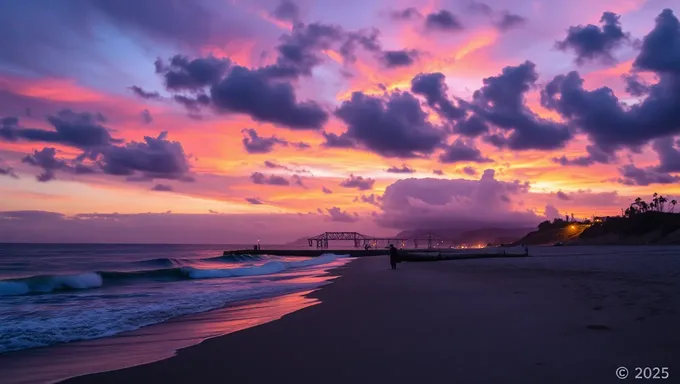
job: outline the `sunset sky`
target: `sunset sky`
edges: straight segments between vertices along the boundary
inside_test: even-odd
[[[0,14],[0,192],[0,241],[222,243],[276,243],[333,230],[350,230],[376,236],[417,228],[533,227],[542,220],[573,213],[577,217],[618,214],[632,199],[657,193],[680,196],[680,6],[672,0],[471,1],[259,0],[95,0],[51,1],[8,1]]]

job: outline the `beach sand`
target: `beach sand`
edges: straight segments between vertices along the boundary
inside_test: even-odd
[[[322,303],[287,315],[278,320],[205,341],[201,344],[180,350],[176,356],[150,364],[69,379],[66,383],[146,383],[157,382],[212,383],[534,383],[617,383],[616,368],[625,365],[634,379],[635,367],[668,367],[670,379],[656,381],[680,383],[680,289],[677,256],[669,255],[655,259],[659,265],[647,272],[639,270],[632,261],[625,269],[615,260],[599,265],[586,257],[566,261],[556,258],[467,260],[399,264],[398,270],[390,270],[386,256],[359,259],[334,272],[343,275],[331,284],[310,294]]]

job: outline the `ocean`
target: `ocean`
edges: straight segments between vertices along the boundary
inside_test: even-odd
[[[338,255],[325,255],[314,258],[261,256],[221,256],[225,249],[243,249],[244,246],[158,245],[94,245],[90,244],[70,245],[0,244],[0,356],[15,351],[52,346],[70,342],[108,337],[164,322],[180,316],[200,313],[237,304],[248,300],[277,297],[292,293],[312,290],[325,283],[328,279],[310,277],[323,275],[328,270],[344,264],[349,259]]]

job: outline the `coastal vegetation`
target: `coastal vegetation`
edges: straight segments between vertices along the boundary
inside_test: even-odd
[[[573,215],[555,219],[551,221],[546,220],[538,225],[538,230],[530,233],[515,243],[518,244],[576,244],[675,244],[680,243],[680,213],[675,212],[677,200],[654,193],[650,201],[646,201],[639,197],[634,200],[629,206],[621,210],[621,214],[616,216],[593,216],[589,219],[574,220]]]

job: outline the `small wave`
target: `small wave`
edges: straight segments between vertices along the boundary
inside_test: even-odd
[[[5,295],[18,295],[30,293],[47,293],[62,290],[84,289],[100,287],[104,282],[100,274],[93,272],[71,275],[41,276],[37,276],[11,281],[0,281],[0,296]]]
[[[151,259],[139,261],[134,262],[135,265],[149,266],[170,267],[174,266],[181,262],[181,259],[165,258],[154,258],[156,259]]]
[[[265,260],[266,258],[261,255],[253,255],[245,254],[239,255],[233,254],[235,255],[228,255],[213,257],[212,258],[200,259],[203,261],[213,261],[234,262],[251,262]]]
[[[219,278],[245,276],[254,276],[272,274],[282,272],[289,269],[308,267],[326,264],[335,260],[339,257],[346,257],[347,255],[324,254],[316,258],[290,262],[276,261],[269,262],[260,266],[249,267],[229,269],[203,269],[188,267],[181,268],[190,278],[196,279]]]
[[[227,255],[207,258],[199,259],[171,258],[157,258],[133,262],[136,265],[151,266],[164,267],[183,266],[194,263],[201,262],[218,262],[241,263],[260,261],[265,259],[265,257],[260,255],[252,255],[245,254],[241,255]]]
[[[107,271],[93,272],[71,275],[51,275],[37,276],[20,279],[0,281],[0,296],[32,294],[39,293],[48,293],[56,291],[94,288],[101,287],[104,283],[119,284],[131,280],[145,279],[149,280],[172,281],[191,279],[203,279],[266,275],[278,273],[291,269],[308,267],[326,264],[346,255],[325,254],[315,258],[296,261],[273,261],[257,266],[223,269],[207,269],[188,266],[135,271]]]

